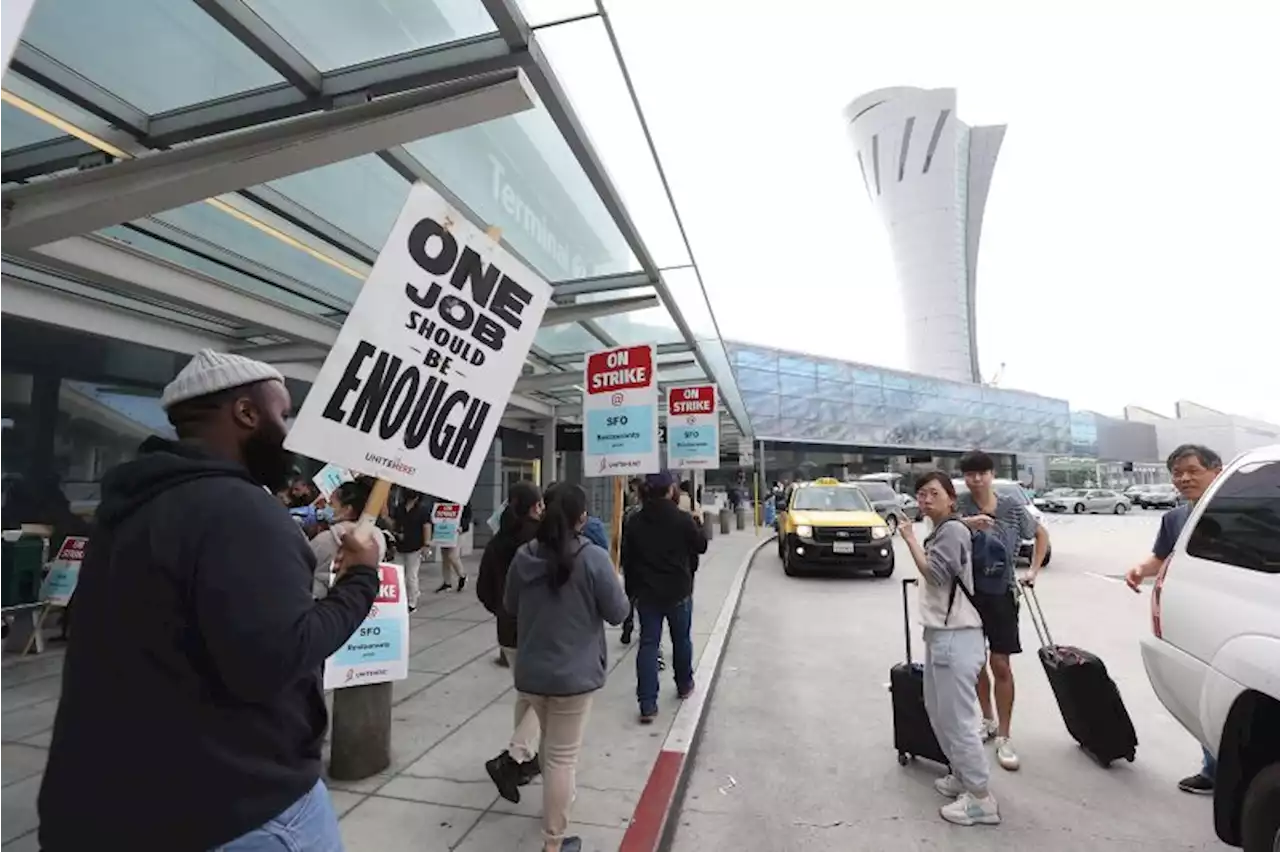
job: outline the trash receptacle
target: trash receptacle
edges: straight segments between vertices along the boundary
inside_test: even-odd
[[[716,521],[716,513],[711,510],[703,511],[703,518],[702,529],[708,542],[714,538]]]

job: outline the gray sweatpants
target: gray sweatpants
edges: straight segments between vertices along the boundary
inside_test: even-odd
[[[981,797],[986,795],[989,779],[989,766],[980,731],[981,715],[976,692],[977,679],[986,659],[986,645],[981,628],[947,629],[926,628],[924,635],[926,650],[924,669],[924,701],[933,730],[955,776],[968,792]]]

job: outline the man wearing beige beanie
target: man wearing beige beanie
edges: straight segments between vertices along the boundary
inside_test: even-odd
[[[292,402],[280,372],[268,364],[207,350],[198,353],[163,392],[162,402],[179,440],[147,439],[136,458],[108,472],[76,593],[77,623],[65,660],[62,691],[39,801],[41,847],[47,852],[90,849],[226,850],[240,852],[286,847],[339,852],[343,846],[329,796],[321,780],[321,746],[328,721],[319,674],[324,661],[344,643],[370,611],[378,586],[376,542],[361,528],[344,537],[335,564],[337,579],[327,596],[316,602],[310,589],[316,562],[307,541],[271,491],[283,485],[291,464],[284,443]]]

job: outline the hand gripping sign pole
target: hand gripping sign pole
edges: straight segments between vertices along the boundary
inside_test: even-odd
[[[550,285],[502,248],[495,230],[486,231],[467,219],[428,185],[413,186],[382,251],[305,401],[286,443],[291,451],[379,478],[361,521],[372,524],[383,511],[392,482],[460,505],[467,502],[551,296]],[[330,774],[346,780],[369,777],[390,765],[391,683],[342,687],[335,692]],[[361,660],[362,644],[347,642],[342,649],[348,665]]]

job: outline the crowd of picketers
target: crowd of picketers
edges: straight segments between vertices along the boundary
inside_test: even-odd
[[[38,801],[40,847],[46,852],[82,852],[87,849],[162,849],[168,852],[259,852],[282,849],[339,852],[344,846],[320,765],[328,718],[320,670],[369,615],[381,583],[377,567],[395,547],[407,569],[410,600],[416,602],[417,563],[430,535],[428,498],[407,492],[380,529],[357,522],[369,497],[369,481],[348,482],[300,525],[289,506],[317,504],[305,484],[289,483],[293,462],[284,444],[293,403],[280,372],[268,364],[205,349],[165,389],[161,401],[177,437],[144,440],[135,458],[107,472],[75,594],[77,619],[63,664],[62,689]],[[691,634],[693,575],[706,544],[694,500],[661,472],[636,483],[620,546],[623,579],[615,569],[601,522],[589,515],[581,486],[515,484],[483,557],[477,595],[497,617],[498,641],[517,693],[511,742],[486,767],[502,796],[517,802],[521,784],[543,775],[543,852],[577,852],[582,842],[567,833],[578,756],[592,701],[609,671],[605,628],[638,617],[637,692],[640,723],[651,723],[659,712],[659,643],[664,622],[671,628],[676,695],[685,699],[694,689]],[[440,587],[464,589],[466,576],[455,561],[455,580]]]

